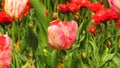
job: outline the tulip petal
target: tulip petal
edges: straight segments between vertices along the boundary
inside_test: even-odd
[[[111,8],[112,9],[119,13],[120,13],[120,5],[119,7],[120,3],[120,0],[108,0],[109,4]]]
[[[0,68],[9,68],[10,63],[12,58],[12,42],[10,38],[11,37],[9,37],[6,35],[0,35]]]
[[[23,11],[27,3],[27,0],[5,0],[5,7],[4,8],[6,12],[10,17],[14,18],[18,18],[19,16]]]
[[[66,44],[66,39],[63,31],[60,27],[56,25],[51,25],[53,26],[49,26],[48,29],[48,42],[52,48],[60,49],[64,47]]]
[[[74,21],[72,21],[68,23],[68,28],[67,26],[68,33],[68,35],[69,33],[67,42],[68,48],[74,43],[77,33],[78,27],[76,22]]]

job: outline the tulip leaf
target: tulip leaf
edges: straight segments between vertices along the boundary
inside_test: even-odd
[[[46,32],[47,31],[48,23],[49,25],[48,20],[45,13],[46,10],[45,7],[41,2],[42,1],[36,0],[30,0],[33,7],[35,11],[37,18],[38,16],[38,21],[40,22]]]
[[[72,57],[73,53],[68,53],[65,57],[65,68],[70,68],[72,65]]]
[[[37,37],[31,27],[28,27],[25,32],[25,34],[24,34],[20,44],[21,51],[23,52],[23,50],[27,47],[25,46],[30,46],[33,50],[37,50],[36,49],[38,45],[38,41]]]
[[[51,68],[56,68],[57,67],[58,57],[59,51],[57,50],[53,50],[52,54],[51,63]]]
[[[47,30],[49,22],[47,17],[45,13],[46,10],[44,5],[43,5],[41,1],[37,0],[30,0],[33,7],[35,11],[35,15],[36,15],[34,19],[38,26],[40,30],[39,36],[39,40],[42,46],[43,45],[47,45]]]
[[[120,67],[120,58],[119,60],[120,57],[115,56],[113,59],[113,61],[116,65],[116,66]]]
[[[4,30],[0,24],[0,33],[1,35],[4,31]]]

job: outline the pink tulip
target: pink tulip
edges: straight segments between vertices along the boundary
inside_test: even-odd
[[[15,19],[18,18],[23,11],[27,3],[27,0],[5,0],[5,4],[4,8],[7,14],[11,17]]]
[[[10,62],[11,64],[12,54],[12,42],[10,38],[11,37],[9,37],[6,35],[0,35],[0,68],[9,68]]]
[[[72,20],[73,21],[67,22],[62,22],[61,20],[57,19],[58,20],[53,20],[55,21],[50,22],[50,26],[48,28],[48,42],[51,47],[55,49],[61,50],[65,50],[70,48],[74,42],[77,34],[78,27],[76,22]]]
[[[120,0],[108,0],[109,4],[111,8],[112,9],[119,13],[120,13]]]

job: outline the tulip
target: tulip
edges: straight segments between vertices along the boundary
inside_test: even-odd
[[[58,4],[57,9],[62,12],[65,13],[69,13],[69,10],[66,4]]]
[[[67,6],[69,10],[69,11],[73,13],[78,11],[79,10],[79,6],[75,3],[69,3],[68,1]]]
[[[90,10],[96,13],[97,12],[103,10],[105,10],[104,5],[97,2],[93,2],[95,3],[92,3],[86,6],[90,9]]]
[[[89,5],[89,0],[71,0],[72,3],[76,3],[79,7],[87,7],[85,6]]]
[[[4,8],[7,14],[11,17],[15,19],[18,18],[23,11],[26,5],[28,0],[5,0],[5,4]]]
[[[51,22],[50,21],[50,26],[48,28],[48,42],[51,48],[61,50],[65,50],[70,48],[74,42],[77,34],[78,26],[76,22],[72,20],[73,21],[67,22],[62,22],[62,21],[58,19],[56,20],[55,20]]]
[[[119,13],[120,13],[120,0],[108,0],[108,2],[111,8],[112,9]]]
[[[12,58],[12,43],[11,38],[6,35],[0,35],[0,68],[9,68],[10,63]]]

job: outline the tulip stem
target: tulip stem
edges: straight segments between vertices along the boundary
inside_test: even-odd
[[[15,45],[14,47],[15,41],[15,21],[13,21],[12,24],[12,53],[14,54],[12,58],[13,62],[11,63],[16,64],[15,57]],[[13,66],[14,68],[14,65]]]
[[[13,21],[12,24],[12,42],[13,50],[14,50],[15,38],[15,21]]]
[[[53,50],[52,55],[51,64],[51,68],[57,68],[58,56],[58,52],[59,54],[58,50]]]

